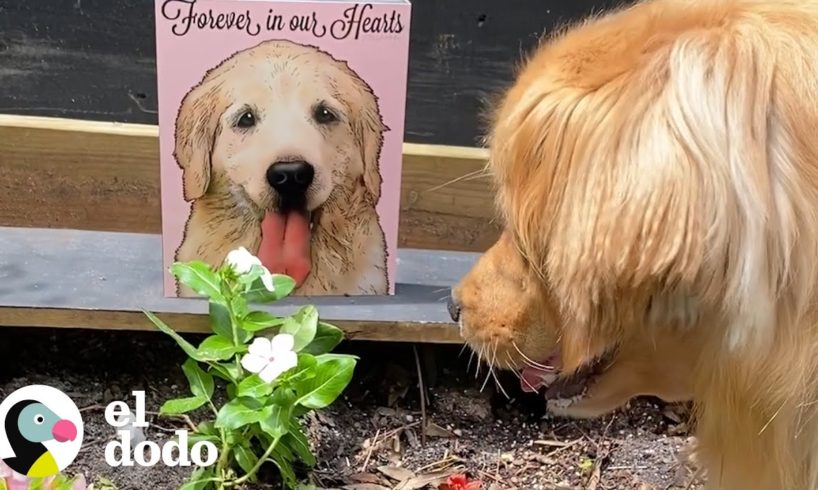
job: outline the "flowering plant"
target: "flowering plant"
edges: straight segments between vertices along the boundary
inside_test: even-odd
[[[94,486],[87,485],[83,475],[79,474],[72,478],[62,474],[41,478],[31,478],[17,473],[0,460],[0,490],[93,490]]]
[[[251,304],[277,301],[289,295],[295,287],[293,279],[285,275],[272,274],[247,250],[241,248],[230,252],[221,268],[214,269],[200,261],[172,264],[171,273],[195,292],[209,299],[209,314],[212,333],[197,346],[190,344],[151,312],[144,312],[155,325],[179,344],[189,358],[181,367],[190,384],[191,396],[166,401],[159,410],[162,415],[181,415],[203,407],[209,408],[214,418],[197,424],[196,431],[188,437],[190,445],[205,439],[220,447],[216,465],[196,468],[183,490],[203,490],[235,487],[247,482],[256,482],[259,469],[267,462],[277,467],[286,488],[296,488],[298,483],[293,464],[298,462],[311,468],[316,461],[299,421],[308,411],[326,407],[335,401],[351,380],[357,359],[352,356],[330,353],[344,338],[341,330],[320,320],[314,306],[302,307],[289,317],[280,318],[263,311],[250,309]],[[219,407],[213,395],[217,384],[225,390],[227,402]]]

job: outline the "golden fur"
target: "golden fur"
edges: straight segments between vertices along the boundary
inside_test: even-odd
[[[818,0],[655,0],[587,20],[544,41],[527,61],[494,112],[487,144],[506,233],[454,290],[464,338],[494,365],[516,369],[547,359],[556,349],[561,355],[561,375],[566,376],[605,357],[608,368],[593,378],[586,396],[553,407],[568,416],[592,416],[612,410],[634,395],[653,394],[672,400],[692,398],[696,409],[696,457],[706,470],[708,488],[726,490],[818,489],[818,288]]]
[[[267,41],[233,55],[214,68],[184,97],[177,117],[175,157],[183,170],[184,198],[192,204],[183,239],[175,258],[181,262],[196,259],[219,266],[228,252],[242,245],[255,255],[261,239],[260,223],[265,211],[275,207],[275,193],[264,178],[268,166],[280,159],[304,159],[315,166],[315,177],[308,196],[307,207],[313,212],[311,242],[311,272],[295,294],[387,294],[386,245],[376,208],[382,188],[378,162],[385,130],[374,93],[346,64],[313,47],[285,41]],[[322,100],[341,115],[340,122],[329,128],[317,128],[308,117],[317,100]],[[259,111],[258,124],[251,133],[235,131],[232,122],[249,106]],[[182,295],[192,294],[182,287]]]

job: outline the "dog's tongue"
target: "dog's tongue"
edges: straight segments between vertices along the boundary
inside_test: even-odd
[[[550,371],[534,367],[525,367],[521,373],[521,389],[525,392],[529,393],[538,391],[541,387],[549,385],[555,381],[558,375],[552,371]]]
[[[285,274],[293,278],[297,285],[301,285],[309,273],[311,268],[310,255],[310,227],[309,220],[306,214],[298,211],[290,211],[285,213],[278,213],[268,212],[261,224],[262,238],[258,254],[258,258],[271,273]]]
[[[556,366],[561,363],[560,351],[556,351],[543,363],[536,366],[528,365],[521,371],[521,387],[524,392],[537,392],[541,387],[551,385],[558,377]],[[544,368],[548,365],[548,369]]]

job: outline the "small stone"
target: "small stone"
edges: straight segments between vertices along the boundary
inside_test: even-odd
[[[464,436],[463,435],[463,431],[460,429],[455,429],[453,432],[455,436],[460,437]]]

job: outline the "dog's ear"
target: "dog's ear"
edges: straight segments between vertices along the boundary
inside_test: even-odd
[[[363,175],[364,187],[374,203],[379,201],[381,194],[382,179],[379,162],[384,138],[384,132],[390,130],[383,122],[379,108],[377,98],[372,90],[361,81],[359,81],[360,102],[359,111],[353,126],[356,142],[360,152],[363,168]]]
[[[219,85],[205,81],[190,91],[183,99],[177,116],[175,132],[175,144],[174,155],[178,165],[183,169],[183,191],[184,199],[189,202],[202,197],[208,189],[211,176],[211,157],[216,135],[219,125],[220,110],[219,97]]]

